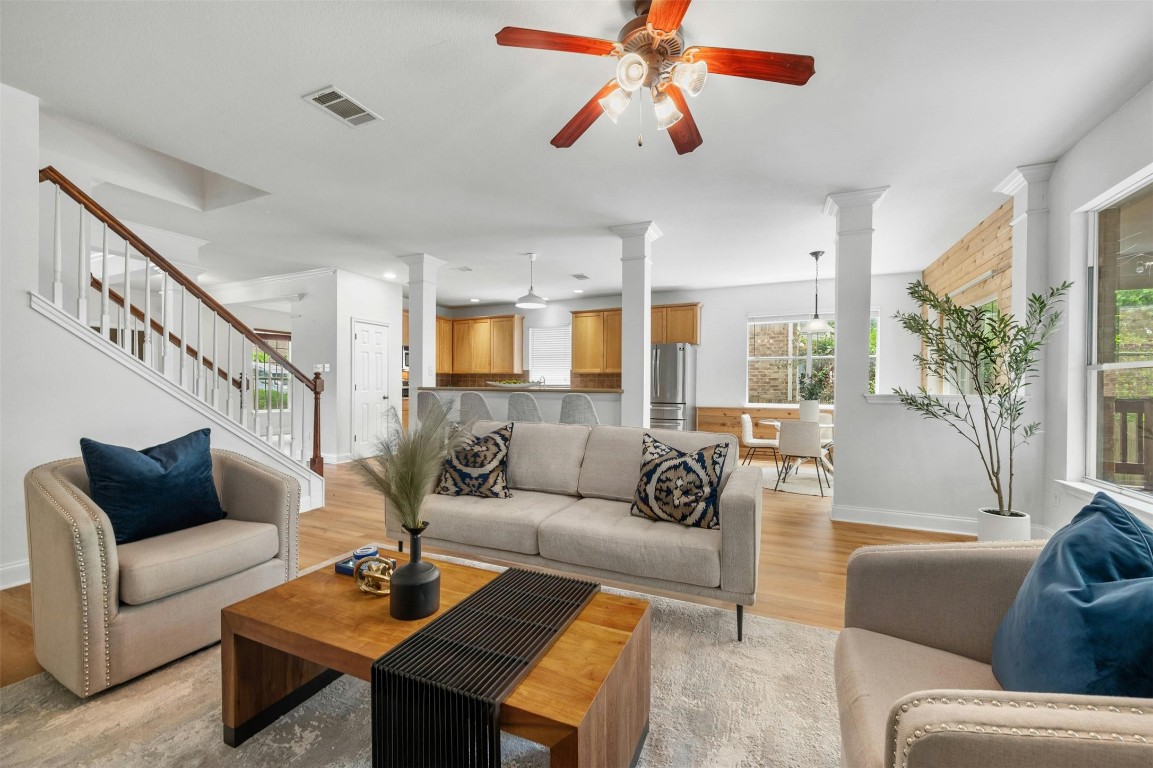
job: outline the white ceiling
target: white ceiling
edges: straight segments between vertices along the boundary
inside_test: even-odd
[[[631,15],[631,0],[592,2],[439,1],[403,2],[4,2],[0,5],[0,80],[41,97],[43,107],[270,194],[206,212],[112,185],[97,188],[99,200],[122,217],[210,241],[202,252],[206,283],[336,265],[371,275],[408,272],[396,257],[423,251],[474,272],[442,271],[441,303],[505,302],[525,291],[527,251],[537,251],[536,292],[555,299],[619,288],[620,243],[608,226],[653,219],[665,234],[654,246],[653,281],[656,288],[711,287],[809,278],[811,249],[833,250],[833,221],[821,213],[826,193],[892,185],[876,219],[874,273],[920,270],[1004,200],[991,189],[1017,165],[1051,161],[1153,78],[1153,2],[693,2],[684,25],[686,43],[811,54],[817,73],[804,88],[714,75],[691,106],[705,144],[684,157],[655,128],[646,102],[643,148],[637,148],[638,107],[633,104],[617,126],[602,117],[572,149],[555,150],[548,140],[613,75],[612,59],[496,46],[493,35],[506,24],[612,39]],[[385,119],[352,130],[300,99],[327,84],[340,88]],[[593,277],[582,286],[566,276],[575,271]]]

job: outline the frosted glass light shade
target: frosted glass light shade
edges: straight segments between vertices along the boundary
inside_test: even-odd
[[[703,89],[708,71],[706,62],[700,61],[693,63],[679,63],[673,66],[671,73],[671,81],[689,96],[696,97]]]
[[[656,125],[659,130],[665,130],[683,118],[683,114],[678,110],[674,101],[665,94],[661,99],[654,101],[654,109],[656,116]]]
[[[802,333],[808,334],[827,333],[832,333],[834,329],[828,322],[818,316],[813,316],[815,317],[802,324],[800,329]]]
[[[648,65],[642,57],[635,53],[627,53],[620,58],[617,65],[616,76],[617,82],[623,90],[631,92],[643,85],[647,77],[648,71]]]
[[[630,102],[631,97],[630,93],[619,88],[612,91],[609,95],[597,101],[607,116],[616,124],[620,116],[625,110]]]

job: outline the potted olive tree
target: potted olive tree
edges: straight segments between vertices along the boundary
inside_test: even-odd
[[[1057,308],[1072,284],[1068,282],[1028,298],[1024,323],[992,306],[959,306],[948,296],[937,296],[923,281],[916,281],[908,286],[908,294],[923,311],[894,315],[904,328],[922,339],[922,352],[914,357],[921,370],[954,390],[960,399],[945,399],[922,386],[914,393],[899,387],[893,391],[907,408],[927,418],[942,421],[976,449],[997,504],[978,511],[978,539],[1030,539],[1030,516],[1013,508],[1013,484],[1017,451],[1040,431],[1040,421],[1025,422],[1025,389],[1038,374],[1040,350],[1058,325],[1061,315]]]
[[[799,398],[799,420],[804,421],[818,421],[820,400],[830,382],[831,371],[828,367],[815,368],[809,375],[801,377],[798,390]]]

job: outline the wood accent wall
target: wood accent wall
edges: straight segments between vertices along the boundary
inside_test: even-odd
[[[799,408],[794,405],[790,406],[748,407],[733,406],[729,407],[697,407],[697,430],[702,431],[732,434],[741,440],[741,413],[747,413],[752,417],[754,437],[772,439],[776,437],[776,431],[773,427],[758,425],[758,419],[799,419]]]
[[[995,294],[1001,312],[1011,312],[1012,240],[1013,199],[1010,198],[923,271],[923,281],[938,295],[951,293],[985,273],[992,272],[991,276],[952,297],[959,305],[973,304]]]

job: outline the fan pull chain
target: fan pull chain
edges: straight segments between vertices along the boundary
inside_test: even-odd
[[[643,147],[643,114],[644,110],[643,105],[639,103],[643,100],[643,96],[638,98],[638,132],[637,147]]]

